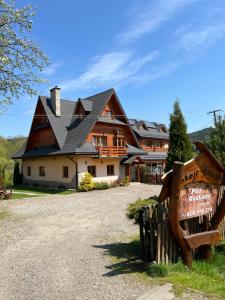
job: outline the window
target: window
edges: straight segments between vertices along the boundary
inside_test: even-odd
[[[45,167],[44,166],[40,166],[39,169],[39,176],[44,177],[45,175]]]
[[[31,176],[31,167],[29,166],[27,166],[27,176]]]
[[[100,146],[107,147],[107,137],[105,136],[93,136],[93,145],[96,146]]]
[[[68,178],[69,176],[69,170],[68,166],[63,166],[63,178]]]
[[[89,173],[94,177],[96,177],[96,166],[89,166],[87,167],[88,173]]]
[[[107,176],[111,176],[115,175],[114,172],[114,165],[107,165]]]
[[[123,137],[115,137],[113,141],[114,148],[115,147],[123,147],[125,145],[125,141]]]
[[[153,146],[153,142],[151,141],[146,141],[146,145],[149,147],[152,147]]]
[[[111,111],[107,111],[107,117],[110,119],[112,119],[112,112]]]

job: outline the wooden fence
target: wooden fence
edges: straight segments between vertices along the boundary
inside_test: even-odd
[[[167,264],[172,262],[176,262],[181,256],[181,252],[176,242],[171,233],[169,224],[168,219],[168,200],[163,203],[144,207],[139,211],[140,236],[141,254],[141,260],[148,262],[155,261],[158,263],[163,263]],[[188,228],[190,234],[197,233],[202,231],[203,221],[203,216],[201,216],[185,221]],[[222,238],[225,238],[225,217],[220,225],[220,230]],[[225,190],[225,187],[222,187],[220,191],[220,195],[218,203],[219,206],[222,196]],[[198,256],[198,248],[195,252],[195,255]]]
[[[161,185],[162,183],[162,179],[161,181],[162,174],[144,174],[144,172],[141,172],[140,181],[143,183],[151,184],[156,185]]]

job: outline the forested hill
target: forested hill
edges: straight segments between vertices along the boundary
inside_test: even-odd
[[[199,131],[194,132],[189,134],[190,138],[192,142],[199,141],[206,142],[208,139],[210,134],[211,128],[207,128],[203,129]]]
[[[0,157],[7,158],[5,159],[10,159],[13,154],[19,150],[26,140],[26,138],[25,137],[21,137],[7,138],[7,139],[0,136]]]

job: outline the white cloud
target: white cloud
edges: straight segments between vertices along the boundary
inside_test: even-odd
[[[215,22],[214,24],[202,24],[199,28],[196,26],[193,28],[187,27],[189,28],[182,28],[177,31],[176,31],[175,35],[176,43],[178,49],[183,49],[189,51],[200,51],[207,48],[212,46],[221,38],[225,36],[225,21],[220,23]]]
[[[119,39],[123,42],[135,41],[143,36],[148,33],[152,32],[157,28],[163,23],[169,20],[173,17],[176,12],[190,4],[201,0],[160,0],[156,1],[152,1],[148,6],[144,6],[143,11],[137,14],[137,16],[133,16],[133,20],[127,30],[119,34]]]
[[[94,58],[85,72],[79,76],[78,76],[73,79],[64,82],[60,85],[63,90],[80,90],[90,88],[107,87],[105,86],[111,87],[117,84],[120,84],[123,80],[123,84],[133,81],[133,76],[137,75],[140,70],[148,63],[152,61],[156,58],[159,53],[155,51],[145,56],[135,59],[133,52],[129,51],[113,52],[107,53],[101,56],[94,57]]]
[[[53,63],[48,66],[48,67],[43,70],[43,73],[46,75],[51,76],[49,75],[54,75],[56,72],[63,64],[62,62],[56,62],[58,63]]]
[[[138,85],[143,84],[145,84],[157,79],[167,76],[173,72],[179,67],[179,63],[174,63],[173,62],[169,63],[163,64],[153,68],[148,72],[146,72],[140,75],[133,78],[133,82],[137,83]]]

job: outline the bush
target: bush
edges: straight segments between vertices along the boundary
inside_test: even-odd
[[[144,206],[148,206],[154,204],[158,203],[157,202],[158,197],[157,196],[153,196],[153,197],[145,199],[143,199],[139,198],[138,200],[133,203],[130,203],[127,208],[126,210],[126,214],[127,218],[132,219],[137,223],[138,221],[138,212],[140,208]]]
[[[85,192],[93,190],[94,186],[94,184],[92,180],[92,177],[90,173],[85,173],[85,174],[80,183],[80,184],[77,189],[80,192]]]
[[[97,190],[103,190],[111,188],[110,187],[108,183],[106,182],[95,182],[94,185],[94,189]]]
[[[128,186],[130,183],[129,177],[127,176],[125,176],[121,181],[119,185],[122,186]]]

